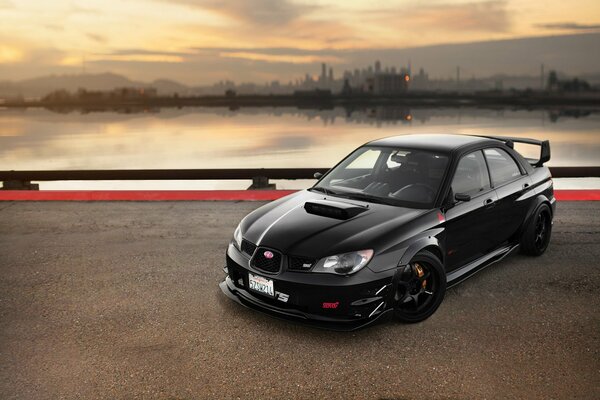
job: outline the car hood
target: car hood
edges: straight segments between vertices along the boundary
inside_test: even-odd
[[[247,216],[241,223],[242,234],[245,239],[257,245],[275,249],[287,254],[317,258],[321,258],[329,255],[365,249],[382,250],[392,235],[396,239],[402,236],[401,230],[406,228],[407,223],[430,211],[427,210],[412,209],[329,196],[304,190],[283,198],[259,208]],[[352,213],[344,219],[320,215],[307,211],[305,206],[307,202],[332,206],[360,208],[360,212]]]

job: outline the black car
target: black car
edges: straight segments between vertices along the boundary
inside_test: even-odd
[[[442,302],[446,289],[519,248],[525,254],[539,256],[546,250],[550,239],[555,202],[550,171],[542,165],[550,159],[550,142],[529,139],[456,135],[409,135],[375,140],[360,147],[320,178],[316,185],[260,207],[241,220],[227,249],[225,271],[228,275],[219,286],[228,297],[246,306],[274,315],[336,330],[350,330],[368,325],[386,315],[393,315],[402,322],[419,322],[431,316]],[[539,146],[539,159],[527,159],[513,149],[516,142]]]

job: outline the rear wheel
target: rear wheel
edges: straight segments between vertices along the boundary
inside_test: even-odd
[[[415,255],[409,264],[403,267],[398,271],[396,289],[394,300],[395,305],[394,308],[396,317],[399,321],[411,323],[419,322],[425,320],[435,312],[441,303],[444,297],[446,288],[446,275],[441,261],[434,255],[427,251],[422,251]]]
[[[521,240],[521,250],[523,254],[534,256],[541,256],[546,250],[550,240],[552,227],[552,214],[550,208],[547,204],[542,204],[535,211],[531,220],[523,233]]]

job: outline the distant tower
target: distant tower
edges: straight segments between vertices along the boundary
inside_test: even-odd
[[[326,63],[322,63],[322,70],[321,77],[323,81],[325,81],[327,76],[327,71],[326,73],[327,68]]]
[[[407,73],[410,77],[412,75],[411,72],[411,61],[409,58],[407,68]]]
[[[544,88],[544,65],[542,62],[541,66],[540,77],[540,90],[543,90]]]
[[[457,66],[456,71],[456,79],[457,87],[460,83],[460,66]]]
[[[378,74],[381,72],[381,63],[378,59],[375,63],[375,73]]]
[[[333,72],[333,68],[331,66],[329,69],[329,81],[332,82],[333,82],[334,78]]]

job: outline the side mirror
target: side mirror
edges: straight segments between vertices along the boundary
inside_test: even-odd
[[[323,175],[323,173],[319,172],[315,172],[313,176],[314,176],[315,179],[320,179]]]
[[[463,193],[456,193],[455,196],[455,200],[460,201],[467,202],[471,200],[471,196],[469,194]]]

